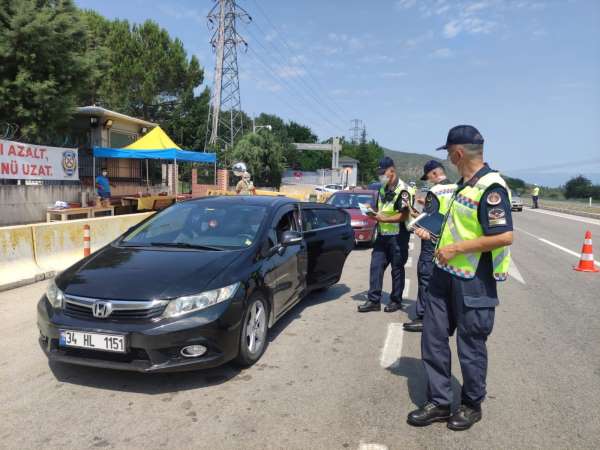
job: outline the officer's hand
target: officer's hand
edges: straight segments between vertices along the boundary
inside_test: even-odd
[[[422,228],[415,228],[414,233],[420,238],[427,241],[431,239],[431,237],[430,233],[426,230]]]
[[[378,213],[374,216],[373,216],[375,220],[377,220],[379,222],[384,222],[385,218],[384,214]]]
[[[441,264],[446,264],[458,254],[456,247],[453,243],[444,247],[440,248],[436,251],[436,256],[438,260]]]
[[[422,205],[426,204],[425,203],[425,199],[421,197],[420,197],[416,199],[417,203],[421,204]]]

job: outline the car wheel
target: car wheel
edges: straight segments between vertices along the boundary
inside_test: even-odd
[[[245,367],[249,367],[259,360],[266,348],[268,340],[268,306],[266,300],[260,295],[253,295],[244,313],[243,324],[240,337],[239,352],[235,360],[238,365]]]

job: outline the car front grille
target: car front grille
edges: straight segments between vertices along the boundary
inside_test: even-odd
[[[142,321],[152,319],[160,316],[163,312],[168,302],[163,300],[145,301],[130,301],[99,299],[72,296],[66,295],[63,313],[70,317],[87,320],[89,319],[107,321]],[[99,301],[111,304],[112,312],[106,317],[102,318],[94,316],[93,310],[94,304]]]

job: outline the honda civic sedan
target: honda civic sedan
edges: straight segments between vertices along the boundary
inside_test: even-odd
[[[108,245],[64,271],[53,280],[37,305],[37,322],[40,333],[39,342],[49,360],[82,365],[149,372],[172,371],[214,367],[233,360],[244,367],[255,363],[265,351],[270,327],[310,291],[325,288],[338,282],[347,256],[353,247],[354,240],[349,215],[342,210],[328,205],[298,202],[282,197],[205,197],[176,204],[150,217]]]

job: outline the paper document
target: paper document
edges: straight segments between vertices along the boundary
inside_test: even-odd
[[[376,212],[368,205],[360,203],[358,203],[359,208],[362,214],[367,215],[376,215]]]

